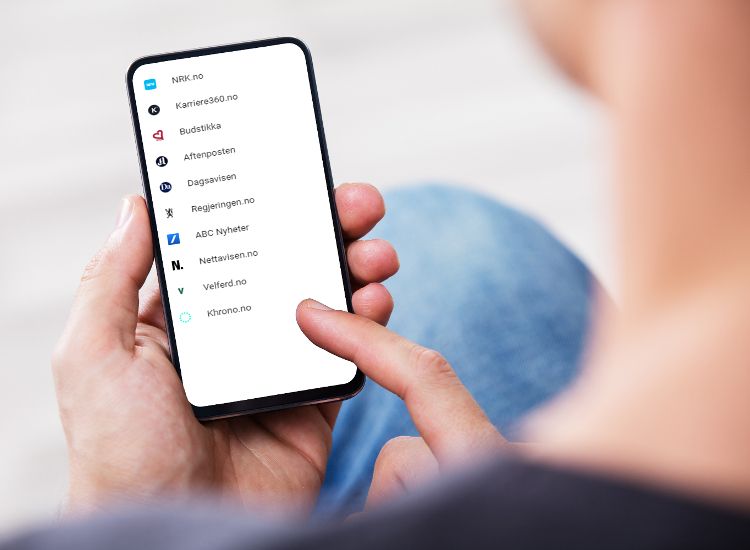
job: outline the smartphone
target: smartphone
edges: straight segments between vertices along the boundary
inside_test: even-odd
[[[355,365],[318,348],[307,339],[296,324],[295,311],[299,301],[312,297],[334,308],[352,311],[350,286],[310,52],[298,38],[279,38],[143,57],[132,64],[126,76],[145,195],[150,214],[155,256],[172,359],[197,418],[204,420],[344,399],[355,395],[364,385],[364,376]]]

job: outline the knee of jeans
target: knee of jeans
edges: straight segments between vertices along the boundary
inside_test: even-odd
[[[391,283],[391,289],[397,299],[396,308],[412,303],[412,298],[437,300],[441,305],[452,310],[481,307],[486,303],[495,305],[499,314],[510,306],[523,311],[543,311],[549,319],[569,312],[572,322],[583,323],[587,312],[590,287],[590,274],[584,264],[542,225],[528,216],[479,193],[452,186],[431,184],[400,188],[384,193],[387,214],[374,234],[392,242],[399,254],[401,270]]]
[[[487,267],[496,275],[498,269],[526,276],[532,272],[538,276],[555,277],[554,268],[564,269],[558,276],[568,275],[567,271],[588,273],[584,265],[540,223],[528,216],[491,198],[466,189],[447,185],[431,184],[401,188],[384,193],[387,215],[374,233],[379,237],[389,239],[408,262],[413,260],[420,265],[427,260],[448,267],[450,271],[465,272],[467,268]]]

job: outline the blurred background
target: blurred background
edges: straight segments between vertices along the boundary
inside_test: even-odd
[[[133,59],[148,54],[284,35],[301,37],[313,54],[335,181],[367,181],[385,189],[435,180],[470,187],[528,211],[583,257],[608,288],[613,286],[605,129],[599,107],[560,77],[536,46],[511,3],[500,0],[244,0],[107,0],[4,0],[0,5],[0,66],[2,70],[0,156],[0,338],[3,359],[0,374],[0,534],[34,520],[54,518],[65,494],[66,458],[49,369],[49,356],[63,325],[82,268],[112,228],[121,195],[140,192],[140,177],[125,88],[125,72]]]

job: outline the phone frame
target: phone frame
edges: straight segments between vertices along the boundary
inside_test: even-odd
[[[128,69],[126,79],[133,126],[141,171],[143,191],[148,207],[156,266],[165,319],[171,358],[177,374],[182,378],[171,310],[157,229],[156,216],[151,194],[141,128],[136,105],[133,78],[135,71],[141,66],[159,62],[288,44],[296,45],[304,53],[316,122],[334,233],[336,240],[342,279],[348,311],[353,312],[351,286],[343,238],[335,201],[333,181],[323,125],[311,54],[305,43],[293,36],[267,39],[146,56],[135,60]],[[191,404],[194,414],[199,420],[204,421],[306,405],[338,401],[353,397],[364,387],[365,376],[358,367],[352,381],[344,384],[207,406],[196,406]]]

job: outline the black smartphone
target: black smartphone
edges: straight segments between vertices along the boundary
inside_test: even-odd
[[[126,77],[145,195],[150,213],[155,256],[172,359],[197,418],[204,420],[343,399],[358,393],[365,379],[356,366],[312,345],[296,325],[295,308],[302,299],[311,297],[337,309],[352,311],[351,294],[344,247],[335,204],[331,174],[310,52],[299,39],[280,38],[143,57],[131,64]]]

